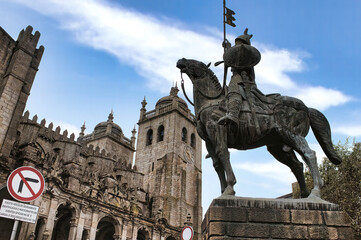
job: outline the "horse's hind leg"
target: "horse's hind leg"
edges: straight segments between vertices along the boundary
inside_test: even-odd
[[[212,144],[207,141],[206,142],[206,147],[209,154],[212,159],[213,163],[213,166],[219,178],[221,186],[221,193],[223,194],[224,191],[227,185],[224,168],[221,162],[218,158],[215,153],[215,149],[212,145]]]
[[[306,198],[309,194],[306,185],[303,170],[303,165],[297,158],[293,150],[291,149],[287,151],[283,150],[283,147],[279,145],[275,146],[267,146],[268,151],[280,162],[288,166],[291,170],[295,176],[299,184],[300,188],[301,196],[302,198]]]
[[[315,151],[311,150],[307,142],[304,137],[291,134],[290,135],[287,139],[287,144],[289,145],[302,156],[303,159],[308,166],[310,170],[314,185],[310,195],[310,197],[314,196],[316,197],[320,197],[320,188],[322,187],[323,183],[318,168],[316,156]]]

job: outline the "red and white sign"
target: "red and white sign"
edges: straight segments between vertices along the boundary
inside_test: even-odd
[[[187,226],[185,227],[184,227],[182,231],[181,238],[183,240],[192,240],[193,238],[193,236],[194,232],[192,227],[191,226]]]
[[[45,184],[44,179],[41,173],[36,169],[32,167],[27,166],[21,167],[14,170],[10,175],[7,181],[7,187],[9,192],[14,199],[24,202],[29,202],[34,200],[40,196],[43,193]]]

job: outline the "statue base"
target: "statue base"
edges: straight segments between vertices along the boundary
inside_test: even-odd
[[[354,239],[354,234],[350,226],[351,220],[347,214],[339,210],[338,205],[326,202],[320,199],[276,199],[249,198],[229,196],[225,197],[222,196],[213,200],[205,215],[202,225],[202,239],[207,240],[214,240],[265,239],[345,239],[349,240]]]

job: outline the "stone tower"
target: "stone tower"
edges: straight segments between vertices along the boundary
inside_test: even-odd
[[[177,95],[178,91],[178,87],[172,87],[169,96],[163,97],[157,102],[154,110],[146,112],[146,100],[142,100],[142,107],[140,111],[139,129],[135,163],[137,170],[144,174],[144,190],[152,193],[153,202],[152,209],[152,215],[161,215],[170,225],[174,226],[183,227],[187,219],[190,215],[195,233],[195,239],[200,239],[200,228],[202,215],[201,198],[201,140],[197,133],[193,115],[188,108],[186,102]]]
[[[37,31],[32,35],[33,28],[29,25],[26,29],[21,31],[18,37],[17,41],[15,41],[0,27],[0,110],[0,151],[3,156],[9,156],[14,143],[18,137],[17,134],[17,129],[19,126],[21,117],[25,107],[38,67],[44,51],[44,47],[40,46],[38,49],[36,48],[41,34]]]

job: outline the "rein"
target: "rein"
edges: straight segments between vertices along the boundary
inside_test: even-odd
[[[184,85],[184,81],[183,77],[182,72],[180,72],[181,74],[181,85],[183,93],[186,98],[191,105],[194,106],[194,104],[188,97],[186,93]]]
[[[224,87],[223,85],[222,89],[219,94],[213,97],[209,96],[205,94],[201,91],[199,89],[199,93],[204,97],[208,99],[217,99],[224,93],[225,85],[224,83]],[[183,76],[181,71],[181,85],[183,93],[186,98],[191,105],[194,106],[193,102],[189,99],[186,93],[184,85],[184,81]]]

